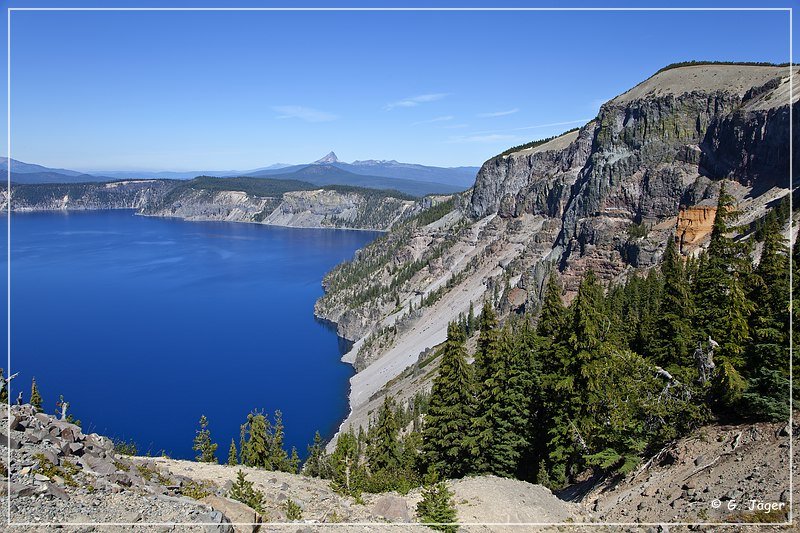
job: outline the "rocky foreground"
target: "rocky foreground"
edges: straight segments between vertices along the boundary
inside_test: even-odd
[[[130,456],[117,452],[108,438],[95,434],[84,434],[79,426],[37,411],[29,405],[12,406],[10,420],[6,412],[0,413],[3,467],[9,455],[8,468],[2,468],[0,509],[10,508],[13,531],[118,531],[123,530],[233,532],[263,530],[311,531],[336,524],[338,529],[366,531],[409,529],[431,531],[418,523],[414,510],[421,497],[419,489],[406,494],[365,494],[360,501],[336,493],[327,480],[280,472],[169,459]],[[494,524],[461,528],[472,531],[520,530],[503,524],[543,524],[539,529],[566,531],[579,529],[565,524],[705,522],[766,522],[769,529],[782,529],[773,523],[785,521],[788,508],[789,427],[784,424],[758,424],[739,426],[709,426],[669,446],[623,480],[591,481],[563,492],[561,500],[545,487],[515,480],[486,476],[449,481],[460,522]],[[228,496],[239,469],[265,496],[264,512],[258,513]],[[291,501],[301,509],[301,518],[287,516],[287,501]],[[770,512],[762,508],[748,510],[750,500],[772,505]],[[626,528],[627,530],[656,531],[657,527]],[[744,507],[731,511],[728,506],[733,500]]]

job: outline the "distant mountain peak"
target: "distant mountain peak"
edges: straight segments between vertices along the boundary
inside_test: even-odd
[[[327,164],[336,163],[339,161],[335,153],[331,151],[323,157],[314,162],[314,164]]]

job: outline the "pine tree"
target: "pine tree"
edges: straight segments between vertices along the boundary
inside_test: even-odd
[[[307,447],[308,456],[303,469],[303,473],[312,477],[322,477],[323,475],[324,448],[321,436],[317,430],[314,437],[313,444]]]
[[[423,429],[423,448],[424,462],[428,465],[433,466],[445,476],[450,477],[462,476],[467,472],[470,454],[465,438],[471,426],[471,420],[473,413],[473,392],[474,388],[471,370],[467,363],[463,337],[454,323],[448,327],[448,338],[444,347],[438,372],[433,382],[431,398]]]
[[[234,466],[238,464],[236,444],[232,438],[230,446],[227,463],[230,466]]]
[[[34,407],[37,411],[42,411],[43,400],[40,394],[34,377],[32,380],[30,399],[30,405]]]
[[[658,317],[655,321],[653,332],[647,351],[659,365],[664,367],[677,366],[691,367],[692,363],[690,356],[692,344],[691,333],[691,321],[693,313],[690,303],[690,289],[684,266],[677,249],[675,239],[671,236],[668,241],[662,260],[661,271],[663,277],[664,287],[659,308]]]
[[[400,464],[400,450],[398,438],[399,429],[395,415],[395,401],[387,395],[379,411],[376,423],[370,436],[371,444],[369,448],[369,465],[373,472],[398,468]]]
[[[730,226],[730,221],[737,216],[734,206],[734,201],[722,185],[707,255],[698,273],[695,291],[696,307],[699,329],[696,341],[705,341],[708,335],[719,344],[720,348],[717,355],[720,361],[729,361],[738,372],[744,362],[743,353],[749,337],[748,320],[752,307],[744,292],[744,283],[751,271],[749,247],[746,241],[734,239],[731,235],[735,228]]]
[[[459,529],[455,524],[457,517],[452,493],[444,482],[438,480],[434,470],[426,476],[425,485],[422,491],[422,499],[417,505],[416,511],[420,521],[433,529],[449,533],[455,533]]]
[[[746,353],[745,373],[752,389],[744,395],[748,412],[761,418],[774,419],[786,419],[789,414],[789,337],[789,261],[788,250],[778,222],[778,215],[767,218],[763,230],[764,244],[760,262],[751,278],[749,298],[753,304],[753,312],[750,317],[749,327],[752,339]]]
[[[282,414],[280,410],[276,410],[274,416],[274,424],[272,427],[272,434],[269,440],[269,449],[268,458],[265,465],[265,468],[276,470],[281,470],[285,471],[290,470],[289,458],[283,447],[284,435],[284,428],[282,420]]]
[[[271,468],[270,460],[271,440],[269,432],[269,423],[263,413],[253,412],[248,417],[247,427],[248,435],[246,443],[242,453],[243,457],[243,465],[265,468]]]
[[[358,440],[351,427],[350,431],[340,434],[334,451],[331,455],[332,484],[336,491],[356,497],[363,491],[364,477],[363,467],[361,463],[358,447]]]
[[[542,305],[537,324],[537,334],[543,337],[552,338],[561,330],[565,322],[566,316],[566,311],[561,298],[562,289],[554,271],[548,278]]]
[[[479,318],[479,329],[480,333],[478,338],[474,364],[475,382],[480,389],[482,383],[490,374],[497,348],[498,336],[497,328],[498,324],[496,314],[489,301],[485,303]]]
[[[194,440],[193,448],[198,454],[195,459],[199,462],[217,463],[217,459],[215,455],[218,445],[211,442],[210,432],[208,429],[208,421],[204,414],[202,415],[199,421],[200,428],[196,433]]]
[[[288,460],[288,467],[287,472],[294,474],[298,473],[300,463],[300,459],[296,447],[293,446]]]
[[[263,492],[254,489],[252,481],[246,480],[245,473],[241,470],[237,470],[237,479],[233,484],[229,490],[228,497],[243,503],[259,513],[264,513],[264,503],[265,497]]]

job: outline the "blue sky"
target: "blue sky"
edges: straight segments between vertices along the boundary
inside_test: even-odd
[[[81,170],[126,169],[213,170],[254,168],[278,162],[295,163],[311,161],[334,149],[342,160],[377,158],[446,166],[475,165],[510,146],[559,133],[595,117],[600,104],[638,83],[668,63],[689,59],[788,62],[788,13],[780,12],[95,12],[12,12],[12,157],[29,162]],[[42,3],[12,2],[13,6],[47,5]]]

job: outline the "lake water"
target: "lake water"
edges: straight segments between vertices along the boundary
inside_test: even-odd
[[[84,430],[137,441],[140,453],[165,451],[174,457],[193,458],[191,447],[200,415],[207,415],[220,460],[225,460],[231,438],[239,439],[239,427],[252,409],[283,410],[287,447],[296,446],[303,457],[316,429],[329,437],[347,413],[347,393],[351,367],[341,362],[337,335],[313,317],[313,303],[322,294],[321,279],[326,272],[377,236],[374,232],[278,228],[248,224],[186,221],[136,216],[132,211],[98,211],[92,212],[12,214],[11,354],[12,371],[21,373],[12,383],[13,399],[21,387],[28,401],[31,378],[35,377],[44,399],[44,411],[55,412],[60,393],[70,402],[72,414],[83,421]],[[5,241],[5,217],[1,230]]]

